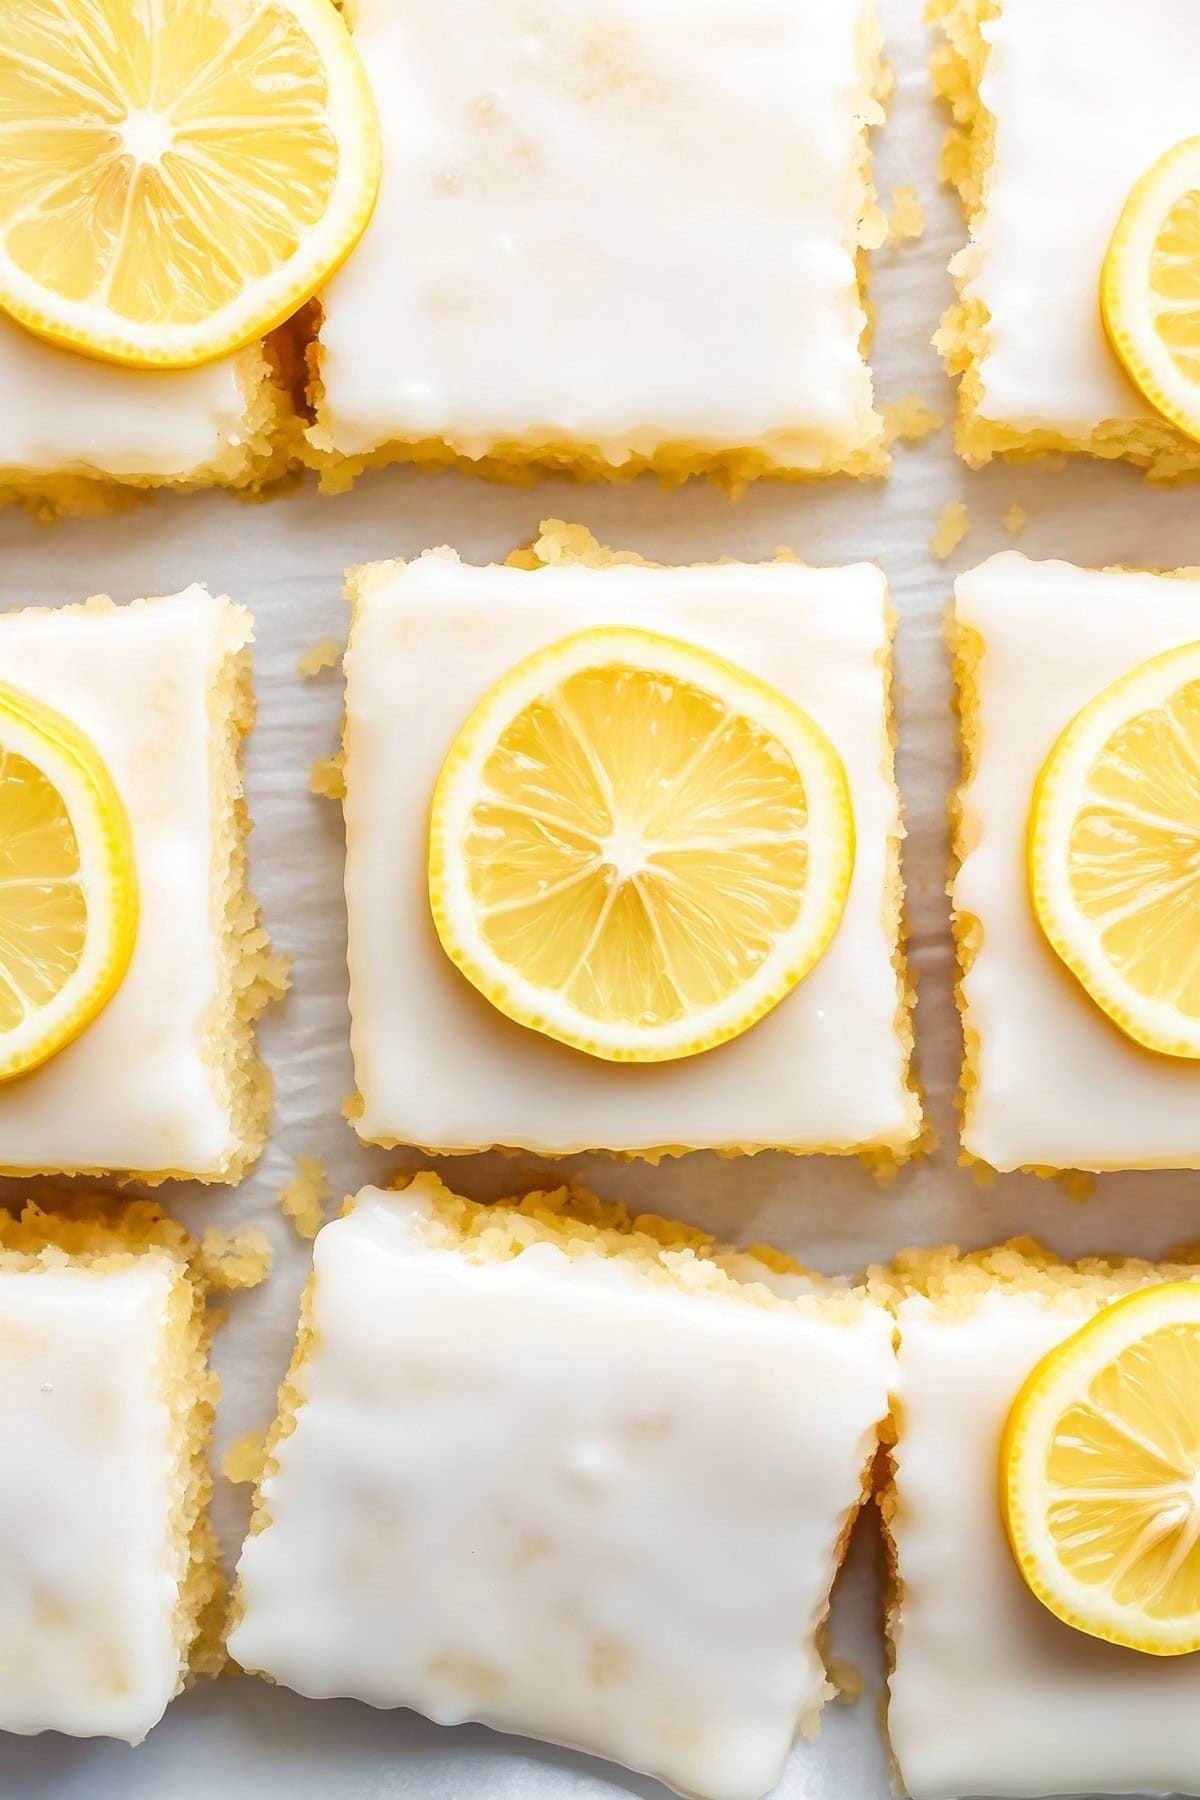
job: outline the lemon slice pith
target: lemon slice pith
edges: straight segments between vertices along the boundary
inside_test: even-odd
[[[743,1032],[782,999],[822,956],[840,923],[855,862],[852,811],[845,773],[836,751],[810,716],[758,678],[694,646],[637,629],[616,627],[580,633],[552,645],[511,670],[483,699],[454,742],[437,782],[430,824],[429,892],[437,934],[454,964],[502,1013],[548,1036],[611,1061],[659,1061],[693,1055]]]
[[[1129,1037],[1151,1050],[1181,1058],[1200,1058],[1200,642],[1171,650],[1140,665],[1088,703],[1058,740],[1037,782],[1029,828],[1029,874],[1034,911],[1051,946],[1099,1005]]]
[[[1184,1282],[1138,1291],[1108,1306],[1046,1356],[1030,1375],[1010,1412],[1001,1450],[1001,1503],[1013,1554],[1029,1588],[1054,1615],[1088,1635],[1160,1656],[1200,1651],[1200,1284]]]
[[[214,359],[259,338],[309,298],[352,249],[368,222],[379,183],[380,149],[377,113],[360,57],[332,0],[24,0],[5,11],[0,48],[0,306],[36,334],[95,357],[133,365],[181,367]]]
[[[1102,315],[1113,347],[1135,384],[1159,412],[1190,436],[1200,440],[1200,136],[1175,145],[1137,184],[1124,209],[1105,260],[1101,284]]]
[[[125,808],[107,770],[91,742],[62,716],[5,684],[0,684],[0,1080],[36,1068],[77,1037],[112,997],[128,968],[137,935],[138,897],[132,836]]]

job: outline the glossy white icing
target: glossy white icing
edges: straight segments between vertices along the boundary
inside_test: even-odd
[[[112,1001],[75,1042],[19,1082],[0,1084],[0,1166],[19,1168],[217,1171],[236,1148],[230,1114],[202,1054],[218,983],[218,922],[213,919],[214,824],[211,767],[210,685],[225,656],[251,638],[249,615],[195,585],[177,597],[112,609],[33,609],[0,614],[0,662],[5,680],[62,712],[90,737],[114,778],[132,823],[140,893],[139,929],[131,967]]]
[[[326,291],[317,439],[344,455],[363,455],[394,439],[437,439],[474,458],[515,442],[585,444],[616,464],[679,440],[714,450],[752,445],[783,464],[815,470],[879,434],[860,342],[864,322],[853,253],[864,202],[854,167],[860,131],[879,111],[867,92],[867,4],[803,0],[573,0],[452,0],[437,6],[356,0],[354,34],[383,105],[385,169],[377,211],[363,241]]]
[[[159,1718],[179,1685],[181,1666],[173,1630],[180,1569],[170,1525],[176,1478],[169,1409],[158,1386],[157,1362],[172,1274],[164,1259],[149,1255],[104,1277],[76,1268],[0,1273],[0,1478],[0,1729],[27,1734],[48,1730],[140,1740]]]
[[[14,474],[37,477],[58,474],[127,478],[137,476],[184,479],[224,456],[244,428],[246,401],[239,374],[241,359],[231,358],[197,369],[162,373],[124,369],[57,349],[0,316],[0,488]]]
[[[885,771],[886,585],[874,565],[822,571],[791,564],[650,570],[635,567],[474,568],[435,553],[390,574],[359,609],[347,658],[347,888],[353,1051],[364,1111],[357,1128],[364,1137],[457,1151],[507,1145],[542,1151],[762,1145],[812,1149],[908,1141],[918,1128],[918,1105],[905,1086],[904,1054],[895,1029],[897,995],[887,918],[888,837],[898,829],[898,800]],[[755,672],[810,710],[838,748],[847,769],[856,821],[857,862],[848,905],[835,940],[815,969],[783,1003],[739,1039],[701,1056],[655,1066],[605,1065],[513,1023],[484,1001],[441,952],[426,897],[428,809],[437,773],[461,725],[489,687],[525,656],[567,634],[606,623],[638,626],[695,642]]]
[[[1081,708],[1113,681],[1159,651],[1200,639],[1200,581],[1124,572],[1092,572],[1006,553],[961,576],[956,587],[956,620],[982,636],[975,776],[965,793],[967,855],[953,885],[953,905],[982,922],[982,943],[963,985],[967,1029],[977,1038],[977,1085],[969,1099],[963,1141],[968,1151],[1003,1171],[1031,1163],[1077,1169],[1200,1165],[1200,1066],[1143,1050],[1112,1024],[1050,950],[1034,918],[1028,892],[1025,842],[1033,785],[1058,736]]]
[[[888,1727],[905,1786],[914,1800],[956,1800],[960,1797],[1200,1792],[1200,1657],[1155,1658],[1103,1643],[1060,1623],[1029,1593],[1009,1552],[998,1505],[999,1442],[1009,1407],[1034,1364],[1094,1311],[1099,1298],[1084,1294],[1057,1307],[1032,1294],[996,1290],[965,1316],[940,1311],[921,1297],[901,1305],[898,1396],[904,1428],[896,1454],[899,1507],[891,1528],[898,1549],[901,1598]]]
[[[1195,71],[1200,65],[1200,11],[1188,0],[1003,0],[1000,16],[982,26],[991,47],[981,90],[983,102],[997,119],[995,154],[977,246],[966,253],[967,296],[981,299],[990,313],[989,349],[982,365],[982,416],[1017,427],[1086,433],[1104,421],[1149,417],[1154,412],[1129,382],[1107,342],[1100,316],[1099,286],[1102,263],[1125,201],[1142,174],[1176,142],[1200,133]]]
[[[412,1706],[445,1725],[470,1719],[594,1751],[712,1800],[753,1800],[777,1781],[798,1723],[811,1728],[828,1690],[817,1645],[843,1529],[858,1501],[893,1369],[891,1318],[872,1306],[834,1317],[812,1298],[769,1311],[732,1296],[685,1292],[596,1252],[570,1259],[546,1241],[505,1262],[474,1261],[441,1243],[431,1216],[439,1184],[422,1176],[400,1196],[366,1188],[350,1215],[323,1229],[315,1244],[314,1344],[298,1378],[302,1407],[262,1492],[270,1526],[247,1540],[239,1567],[244,1614],[230,1641],[236,1660],[312,1697],[353,1694],[377,1706]]]

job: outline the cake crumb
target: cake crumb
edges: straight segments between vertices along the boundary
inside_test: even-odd
[[[860,247],[868,251],[874,251],[882,247],[889,239],[889,221],[882,208],[872,203],[865,208],[859,220],[857,242]]]
[[[310,774],[310,789],[313,794],[332,799],[343,799],[346,793],[342,756],[340,752],[331,756],[318,759],[312,766]]]
[[[943,509],[937,526],[929,545],[930,552],[934,558],[940,561],[946,561],[964,540],[972,527],[968,509],[964,501],[952,501]]]
[[[887,243],[891,248],[904,243],[918,241],[924,234],[926,227],[926,214],[912,185],[894,188],[892,195],[892,210],[889,221]]]
[[[258,1287],[266,1278],[271,1268],[272,1252],[266,1233],[259,1227],[239,1227],[226,1234],[213,1225],[206,1229],[202,1240],[200,1258],[204,1273],[213,1290],[228,1292]]]
[[[1006,531],[1011,535],[1016,536],[1021,534],[1025,529],[1028,523],[1029,517],[1027,510],[1019,503],[1015,503],[1008,508],[1003,517],[1003,524]]]
[[[835,1690],[836,1701],[851,1705],[860,1699],[864,1690],[864,1681],[861,1671],[849,1658],[835,1655],[829,1659],[827,1670],[828,1678]]]
[[[265,928],[257,927],[252,943],[243,940],[246,965],[239,973],[239,987],[249,995],[248,1003],[256,1016],[270,1003],[282,999],[291,987],[291,959],[285,952],[272,950]],[[250,951],[254,951],[253,960],[249,956]]]
[[[222,1461],[222,1472],[226,1479],[235,1484],[256,1484],[261,1480],[266,1458],[266,1445],[263,1433],[251,1430],[245,1433],[230,1444]]]
[[[529,547],[541,566],[565,566],[576,562],[595,567],[602,566],[609,553],[586,527],[569,524],[564,520],[550,519],[542,522],[539,535]]]
[[[886,447],[891,448],[897,441],[916,443],[944,425],[944,416],[927,405],[918,395],[911,394],[895,400],[882,403],[879,409],[884,420]]]
[[[966,128],[953,128],[945,135],[939,155],[938,168],[938,180],[943,185],[955,187],[961,192],[971,187],[977,179],[973,168],[974,156],[972,132]]]
[[[1074,1170],[1059,1171],[1059,1180],[1065,1192],[1072,1201],[1082,1203],[1091,1198],[1095,1191],[1096,1181],[1094,1176],[1084,1171]]]
[[[307,1239],[314,1238],[325,1222],[325,1204],[331,1197],[333,1191],[323,1164],[316,1158],[301,1156],[297,1158],[295,1175],[278,1191],[278,1200],[285,1215],[291,1219],[300,1236]]]
[[[634,552],[615,552],[600,543],[587,528],[558,519],[548,519],[541,522],[539,535],[529,547],[538,567],[564,567],[578,565],[594,568],[603,568],[616,564],[638,565],[642,559]]]
[[[297,670],[304,679],[311,679],[325,671],[336,667],[342,652],[341,644],[334,637],[326,637],[302,652],[297,659]]]

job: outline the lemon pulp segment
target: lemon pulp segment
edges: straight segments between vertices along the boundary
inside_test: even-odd
[[[368,222],[378,186],[380,157],[377,115],[362,64],[332,0],[23,0],[5,11],[0,47],[0,304],[28,329],[96,357],[132,364],[182,366],[224,355],[258,337],[301,305],[348,254]]]
[[[1110,1305],[1043,1359],[1026,1382],[1009,1417],[1002,1448],[1001,1495],[1006,1528],[1021,1574],[1037,1597],[1063,1621],[1088,1634],[1152,1654],[1175,1655],[1200,1650],[1200,1285],[1185,1282],[1143,1290]]]
[[[693,646],[628,628],[587,632],[550,647],[510,673],[487,695],[455,741],[438,782],[431,827],[430,892],[438,932],[451,959],[501,1011],[546,1034],[610,1060],[662,1060],[696,1053],[743,1031],[783,998],[825,950],[841,919],[853,865],[852,814],[844,770],[834,747],[806,713],[755,677]]]
[[[114,994],[128,967],[136,936],[138,904],[132,835],[124,805],[95,747],[69,722],[26,695],[0,683],[0,1080],[24,1073],[49,1059],[81,1033]]]
[[[1102,312],[1109,337],[1128,374],[1152,405],[1190,437],[1200,439],[1200,136],[1173,147],[1138,183],[1125,207],[1106,258],[1101,285]]]
[[[1141,665],[1086,706],[1056,744],[1038,782],[1030,823],[1030,877],[1035,911],[1052,947],[1121,1030],[1147,1048],[1178,1057],[1200,1058],[1200,644],[1181,646]]]

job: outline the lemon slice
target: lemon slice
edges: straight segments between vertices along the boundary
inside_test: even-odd
[[[1102,312],[1111,343],[1135,384],[1159,412],[1192,438],[1200,439],[1200,136],[1182,142],[1161,158],[1136,186],[1122,214],[1104,264],[1101,287]]]
[[[7,1079],[40,1065],[77,1037],[113,996],[128,967],[136,938],[138,903],[132,835],[124,806],[105,766],[91,742],[66,719],[4,683],[0,685],[0,1079]]]
[[[1049,943],[1103,1010],[1131,1039],[1162,1054],[1200,1059],[1200,643],[1171,650],[1141,665],[1090,702],[1061,736],[1039,777],[1030,821],[1029,868],[1034,909]]]
[[[307,300],[350,252],[369,220],[379,183],[380,141],[374,102],[360,58],[332,0],[23,0],[5,11],[0,44],[0,306],[34,333],[97,358],[134,365],[182,367],[219,357],[263,335]]]
[[[656,1061],[690,1056],[740,1034],[781,1001],[826,950],[841,920],[854,862],[853,811],[839,755],[811,717],[758,678],[694,646],[632,628],[587,631],[554,644],[516,667],[485,696],[454,742],[435,789],[430,839],[429,888],[436,929],[450,959],[501,1013],[564,1043],[612,1061]]]
[[[1141,1290],[1107,1307],[1045,1357],[1026,1381],[1009,1415],[1001,1452],[1001,1497],[1006,1528],[1016,1562],[1030,1590],[1058,1619],[1094,1637],[1160,1656],[1200,1651],[1200,1285],[1185,1282]]]

